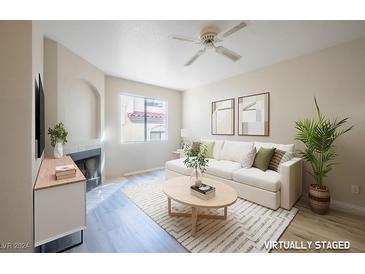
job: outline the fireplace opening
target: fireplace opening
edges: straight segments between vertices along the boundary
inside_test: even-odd
[[[86,179],[86,191],[89,191],[94,188],[98,186],[102,183],[101,174],[101,149],[100,148],[84,151],[69,154],[80,170],[84,175]]]

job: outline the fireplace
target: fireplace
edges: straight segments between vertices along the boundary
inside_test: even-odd
[[[89,191],[94,188],[100,185],[102,181],[101,176],[101,148],[96,148],[98,149],[93,149],[85,151],[70,153],[69,155],[73,160],[84,175],[87,180],[86,183],[86,191]]]

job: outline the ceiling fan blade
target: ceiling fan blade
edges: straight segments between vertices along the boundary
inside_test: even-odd
[[[190,65],[199,57],[205,52],[205,48],[200,50],[186,63],[185,62],[185,66],[189,66]]]
[[[233,61],[236,61],[240,59],[241,57],[240,55],[228,49],[221,46],[216,47],[215,49],[217,53],[222,55],[228,58]]]
[[[239,23],[240,24],[234,26],[227,30],[219,34],[220,37],[225,38],[240,30],[245,27],[246,27],[246,23],[244,22],[243,22]]]
[[[169,38],[178,40],[188,42],[196,43],[200,43],[200,41],[196,39],[180,35],[175,35],[173,34],[168,36]]]

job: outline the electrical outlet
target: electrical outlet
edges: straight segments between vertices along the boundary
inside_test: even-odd
[[[359,186],[357,185],[351,185],[351,192],[355,194],[359,194],[360,190],[359,191]]]

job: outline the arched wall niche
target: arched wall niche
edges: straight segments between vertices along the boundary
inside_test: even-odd
[[[84,79],[75,79],[69,83],[63,103],[63,110],[65,126],[69,133],[68,138],[68,143],[73,144],[77,144],[84,143],[88,141],[101,138],[101,98],[100,93],[92,83]]]

